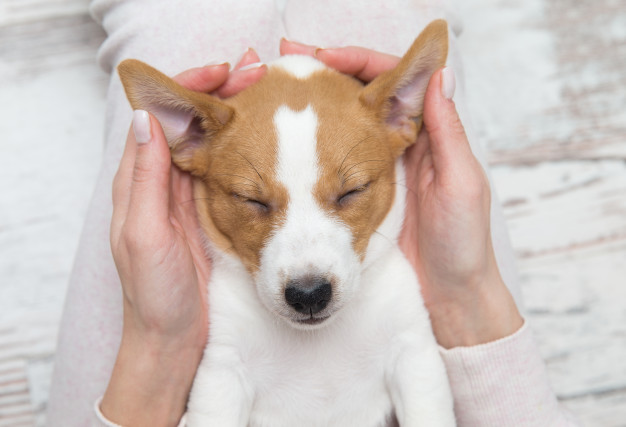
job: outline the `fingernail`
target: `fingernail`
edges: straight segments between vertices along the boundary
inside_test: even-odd
[[[252,63],[240,68],[239,71],[245,71],[253,69],[259,68],[265,65],[263,62],[258,62],[256,63]]]
[[[287,39],[284,37],[281,39],[288,43],[304,47],[312,48],[316,47],[315,46],[300,42]]]
[[[240,56],[242,57],[240,57],[238,62],[242,59],[249,53],[254,51],[255,50],[251,47],[248,47],[245,52]]]
[[[308,46],[304,44],[303,43],[291,40],[284,37],[282,37],[282,40],[290,44],[292,44],[302,46]]]
[[[147,111],[141,110],[135,110],[133,117],[133,129],[137,143],[141,144],[148,143],[151,139],[150,119]]]
[[[233,63],[238,64],[246,57],[246,55],[253,50],[252,47],[248,47],[240,57]]]
[[[317,59],[318,54],[322,52],[329,52],[338,51],[342,48],[338,47],[334,47],[330,46],[332,47],[317,47],[314,51],[314,57],[316,57]]]
[[[450,67],[446,67],[442,69],[441,78],[441,92],[443,97],[449,100],[453,98],[455,91],[456,84],[454,71]]]
[[[225,65],[230,67],[230,64],[227,62],[210,62],[205,64],[204,63],[203,67],[210,67],[225,66]]]

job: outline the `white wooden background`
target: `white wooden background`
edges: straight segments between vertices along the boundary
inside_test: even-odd
[[[476,0],[457,3],[464,28],[461,40],[475,125],[488,150],[494,181],[505,210],[519,264],[528,318],[540,344],[557,397],[588,426],[626,427],[626,0]],[[106,76],[95,65],[95,51],[105,35],[87,14],[87,0],[0,0],[0,427],[42,425],[54,355],[55,341],[66,285],[83,218],[100,162]]]

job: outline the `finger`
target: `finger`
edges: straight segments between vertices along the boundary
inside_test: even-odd
[[[393,68],[397,65],[400,59],[395,56],[360,47],[348,47],[324,49],[313,46],[287,40],[283,38],[280,43],[280,55],[295,54],[307,55],[315,57],[330,67],[344,73],[352,75],[364,81],[369,82],[383,72]]]
[[[176,82],[190,90],[201,92],[209,92],[213,91],[223,84],[229,78],[229,66],[228,62],[223,64],[215,65],[210,65],[202,67],[194,68],[184,71],[173,78]]]
[[[171,166],[171,171],[170,188],[171,196],[170,200],[171,206],[170,210],[179,214],[183,214],[195,212],[192,188],[192,179],[191,175],[182,171],[175,166]]]
[[[280,42],[280,48],[279,48],[281,56],[288,55],[306,55],[314,57],[316,52],[319,48],[316,46],[308,45],[297,42],[290,41],[284,38],[282,38]]]
[[[404,157],[405,165],[407,169],[407,172],[416,170],[427,150],[429,149],[430,143],[428,135],[423,127],[419,133],[416,142],[409,147],[405,152]]]
[[[417,184],[415,189],[419,197],[425,197],[428,191],[435,178],[435,171],[433,167],[433,160],[432,151],[428,148],[424,153],[419,162],[419,166],[417,172]]]
[[[424,99],[424,110],[423,115],[424,125],[429,135],[430,147],[433,157],[434,168],[440,171],[455,170],[464,166],[473,156],[465,131],[459,117],[454,103],[451,99],[454,92],[454,75],[451,69],[447,67],[434,73],[430,80]]]
[[[255,63],[246,66],[235,71],[231,72],[226,82],[213,93],[222,98],[233,96],[249,86],[259,81],[267,71],[267,66],[262,63]]]
[[[170,212],[176,219],[182,228],[181,232],[187,240],[198,230],[198,226],[196,217],[195,204],[193,198],[192,178],[190,174],[183,172],[173,164],[170,170]]]
[[[413,197],[424,193],[431,183],[434,176],[434,172],[432,160],[432,153],[430,149],[430,145],[427,133],[423,131],[419,134],[417,142],[407,149],[405,156],[405,165],[407,185],[410,189]],[[407,194],[407,199],[411,196]]]
[[[141,224],[142,229],[149,230],[154,226],[168,220],[169,214],[169,185],[171,161],[169,148],[161,127],[157,120],[146,112],[140,110],[134,112],[133,125],[133,131],[137,142],[132,177],[130,200],[128,211],[128,220]]]
[[[345,47],[343,48],[319,49],[315,52],[315,57],[330,67],[335,69],[343,73],[352,75],[363,81],[368,82],[372,80],[380,74],[393,68],[397,65],[400,59],[395,56],[360,47]]]
[[[256,52],[253,48],[249,48],[243,55],[240,59],[235,66],[233,70],[238,70],[248,65],[261,62],[260,58]]]
[[[113,208],[111,228],[111,236],[118,236],[127,214],[129,205],[133,170],[135,158],[136,146],[135,136],[131,129],[129,132],[118,170],[113,180],[112,193]]]
[[[201,236],[199,223],[197,218],[196,203],[193,197],[193,181],[190,175],[179,170],[174,165],[171,169],[171,210],[176,217],[191,251],[199,278],[201,294],[205,294],[210,271],[210,261],[207,255],[205,243]]]
[[[199,247],[202,247],[199,231],[199,223],[197,217],[196,205],[193,196],[193,178],[188,174],[183,172],[176,167],[172,167],[171,172],[171,204],[170,209],[174,214],[180,225],[187,241],[190,246],[194,244]],[[200,253],[206,253],[202,249]]]

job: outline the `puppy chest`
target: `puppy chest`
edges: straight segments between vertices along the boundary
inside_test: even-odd
[[[357,369],[353,366],[341,366],[321,360],[315,364],[300,364],[295,361],[288,362],[289,369],[277,369],[270,373],[257,370],[252,376],[255,381],[255,393],[250,420],[250,426],[291,426],[295,425],[306,426],[384,426],[388,417],[392,412],[392,404],[388,394],[382,369],[370,366]],[[355,360],[354,365],[360,363]]]
[[[285,336],[268,338],[268,345],[258,342],[258,347],[245,355],[243,360],[254,394],[250,425],[293,426],[295,421],[302,426],[377,426],[386,425],[385,420],[392,411],[392,405],[388,391],[385,372],[388,365],[390,343],[380,335],[360,336],[364,332],[353,330],[351,335],[345,334],[303,334],[296,339],[290,339]]]

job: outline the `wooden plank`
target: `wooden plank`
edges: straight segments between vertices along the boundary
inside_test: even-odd
[[[518,255],[523,258],[601,244],[611,241],[626,241],[626,161],[605,160],[603,161],[568,161],[545,163],[533,166],[509,167],[493,167],[492,173],[496,190],[504,207],[511,237]]]
[[[35,425],[35,420],[33,410],[30,399],[27,375],[27,364],[23,359],[11,357],[9,358],[0,356],[0,426]],[[0,333],[0,348],[6,349],[14,346],[15,340],[11,333],[4,328]]]
[[[102,29],[92,20],[87,11],[85,1],[34,1],[23,5],[21,0],[11,0],[4,8],[3,18],[0,23],[0,79],[27,80],[35,76],[53,69],[89,64],[94,66],[96,50],[104,39],[105,35]]]
[[[28,393],[22,393],[4,394],[0,391],[0,408],[16,405],[30,404],[30,399]]]
[[[456,2],[466,26],[460,42],[465,58],[468,92],[478,134],[486,144],[495,185],[502,200],[514,248],[518,256],[523,293],[528,310],[528,318],[546,361],[552,383],[560,399],[588,426],[626,426],[626,316],[624,279],[626,272],[626,78],[626,11],[623,1],[530,0],[523,2],[500,0],[482,0],[477,2]]]
[[[88,0],[2,0],[0,4],[0,99],[12,107],[0,114],[0,132],[3,136],[3,155],[0,161],[0,289],[0,426],[45,426],[44,416],[49,389],[60,312],[77,240],[100,157],[104,110],[104,97],[107,79],[95,63],[96,49],[104,38],[103,30],[88,16]],[[36,101],[37,120],[33,127],[32,99]],[[30,158],[27,165],[15,167],[22,158]]]
[[[626,299],[626,287],[615,287],[615,277],[626,273],[626,241],[618,244],[610,244],[569,252],[526,259],[520,262],[524,295],[529,319],[549,369],[551,380],[557,394],[564,399],[573,399],[589,395],[626,392],[626,361],[623,354],[626,344],[626,311],[623,306]]]
[[[88,14],[89,1],[83,0],[3,0],[0,4],[0,27],[8,25],[23,24],[35,21],[47,20],[54,18]]]
[[[21,317],[14,317],[11,322],[0,322],[0,426],[32,425],[45,426],[44,418],[49,391],[58,322],[58,313],[55,317],[49,313],[32,313],[24,312]]]
[[[624,426],[626,391],[626,288],[623,284],[626,274],[626,162],[613,160],[583,160],[577,161],[543,162],[535,165],[513,166],[500,165],[492,169],[495,184],[500,196],[518,258],[522,289],[529,320],[547,365],[550,378],[557,395],[569,409],[589,426]]]
[[[626,157],[626,145],[622,143],[626,134],[626,59],[626,10],[622,1],[610,0],[583,2],[572,0],[533,0],[522,2],[499,0],[485,0],[458,5],[466,26],[460,42],[466,61],[468,92],[479,132],[489,149],[492,164],[535,164],[539,162],[579,159],[622,159]]]
[[[0,419],[0,427],[32,427],[35,425],[32,416],[27,415],[23,416],[14,417],[4,420]]]
[[[588,396],[563,402],[564,406],[572,412],[576,412],[582,425],[591,427],[595,426],[602,427],[626,427],[626,394],[622,393],[617,394],[610,394],[602,396]]]

